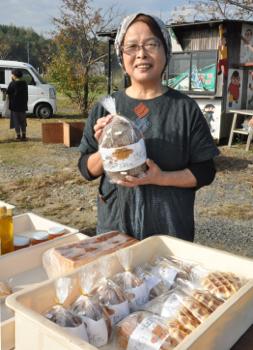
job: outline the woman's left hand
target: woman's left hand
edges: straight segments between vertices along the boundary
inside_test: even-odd
[[[147,184],[159,185],[160,183],[160,179],[162,178],[163,172],[152,160],[148,159],[147,159],[146,163],[148,167],[148,169],[144,176],[140,178],[131,176],[126,176],[126,180],[124,181],[120,180],[116,183],[119,185],[127,187],[135,187],[141,185],[149,185]]]

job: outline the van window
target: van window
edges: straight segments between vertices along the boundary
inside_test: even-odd
[[[43,79],[42,78],[36,69],[33,68],[35,67],[31,67],[31,71],[32,70],[34,74],[40,82],[40,83],[45,84],[46,84],[45,80]]]
[[[0,84],[5,84],[5,73],[4,68],[0,68]]]
[[[28,85],[36,85],[33,77],[32,76],[27,70],[23,69],[22,70],[23,75],[22,79],[26,81]]]

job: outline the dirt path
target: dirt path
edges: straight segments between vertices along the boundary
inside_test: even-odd
[[[96,222],[96,197],[98,181],[88,182],[81,177],[77,168],[79,153],[77,148],[66,148],[63,144],[52,145],[46,145],[41,142],[41,121],[36,119],[28,119],[28,136],[30,140],[26,143],[13,142],[13,133],[8,130],[8,120],[0,118],[0,198],[16,206],[16,214],[31,211],[43,216],[79,229],[94,235]],[[220,147],[221,155],[217,160],[217,176],[213,184],[197,192],[196,201],[196,241],[205,244],[253,257],[253,144],[249,152],[244,152],[244,145],[237,145],[230,149],[226,147]]]

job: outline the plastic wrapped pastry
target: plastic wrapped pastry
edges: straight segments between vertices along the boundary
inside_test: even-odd
[[[132,251],[128,250],[122,250],[115,252],[121,265],[124,269],[124,272],[120,272],[113,277],[113,281],[121,287],[125,291],[128,296],[129,301],[130,311],[135,311],[139,309],[141,305],[145,304],[148,300],[148,289],[145,281],[136,275],[135,273],[131,272],[132,258]]]
[[[86,326],[80,317],[75,315],[69,310],[64,307],[64,303],[68,297],[72,288],[72,282],[70,278],[60,278],[55,282],[56,288],[56,295],[58,303],[51,308],[51,309],[44,313],[44,316],[51,321],[62,327],[69,333],[73,335],[77,336],[86,341],[88,341]]]
[[[137,312],[132,314],[117,324],[115,331],[115,347],[120,350],[133,349],[145,349],[168,350],[174,349],[184,338],[188,334],[179,323],[169,323],[160,317],[147,312]]]
[[[123,116],[117,115],[115,101],[112,97],[106,97],[101,102],[104,107],[113,117],[111,122],[105,126],[105,127],[99,141],[99,151],[102,158],[104,169],[113,183],[119,180],[124,180],[126,175],[136,176],[139,177],[143,175],[147,169],[146,162],[146,149],[142,134],[138,128],[129,120]]]

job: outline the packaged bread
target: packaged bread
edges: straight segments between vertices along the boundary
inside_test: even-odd
[[[149,263],[147,263],[142,266],[139,266],[135,267],[134,272],[139,278],[145,281],[148,292],[148,300],[151,300],[165,293],[169,290],[167,286],[166,286],[161,278],[155,274],[151,267]]]
[[[118,350],[141,349],[171,350],[173,350],[184,338],[188,333],[184,331],[183,327],[179,326],[179,323],[168,323],[163,318],[148,312],[139,311],[132,314],[117,324],[115,328],[115,346]]]
[[[77,336],[84,340],[88,342],[88,338],[86,325],[79,316],[75,315],[69,310],[65,308],[64,304],[67,299],[68,298],[72,288],[72,280],[69,278],[59,278],[55,283],[57,304],[52,307],[43,314],[49,320],[55,323],[63,328],[69,333],[73,335]]]
[[[101,102],[104,108],[113,116],[111,122],[104,127],[102,134],[99,140],[99,150],[103,163],[104,169],[111,181],[117,183],[118,180],[124,180],[127,175],[142,177],[147,169],[146,162],[147,157],[145,144],[142,133],[133,122],[123,116],[117,115],[115,100],[111,97],[106,97]]]
[[[170,289],[175,283],[177,278],[188,279],[189,279],[190,275],[187,269],[183,268],[183,266],[179,266],[179,265],[174,263],[171,259],[162,256],[158,256],[153,258],[149,266],[149,270],[153,275],[158,276],[159,276],[168,289]]]
[[[117,231],[113,231],[97,236],[85,239],[77,243],[67,244],[60,247],[51,248],[44,253],[42,258],[43,266],[45,269],[49,278],[54,278],[70,272],[77,268],[82,266],[96,259],[101,256],[112,253],[118,249],[129,246],[137,242],[137,240],[127,235]]]
[[[128,296],[130,311],[135,311],[139,309],[141,305],[145,304],[148,300],[148,296],[149,292],[145,281],[139,277],[131,271],[132,265],[133,251],[127,250],[121,250],[116,252],[119,262],[124,270],[124,271],[117,274],[113,277],[113,281],[121,287]]]
[[[231,272],[224,272],[214,271],[212,272],[206,269],[201,266],[197,266],[191,271],[192,277],[193,282],[198,285],[202,288],[208,291],[219,299],[226,300],[232,296],[232,295],[238,291],[245,282],[242,278]]]
[[[96,272],[94,269],[97,267],[93,265],[86,269],[82,269],[79,273],[79,278],[81,289],[82,294],[73,302],[71,306],[71,310],[73,314],[79,316],[87,326],[87,332],[89,343],[96,347],[100,347],[107,344],[109,336],[111,329],[109,320],[106,316],[101,305],[98,300],[97,295],[91,294],[94,287],[96,279]]]
[[[178,319],[178,313],[182,310],[188,310],[193,316],[196,319],[201,323],[209,316],[212,312],[208,307],[199,302],[191,296],[188,295],[181,290],[176,288],[154,299],[148,303],[142,308],[145,310],[156,314],[162,317],[169,319],[173,318]],[[188,326],[183,323],[184,327],[188,329]]]
[[[202,304],[204,305],[213,312],[214,311],[221,305],[224,303],[224,300],[218,298],[207,290],[198,288],[190,281],[189,281],[178,279],[177,282],[177,286],[181,288],[186,294],[192,297]]]

